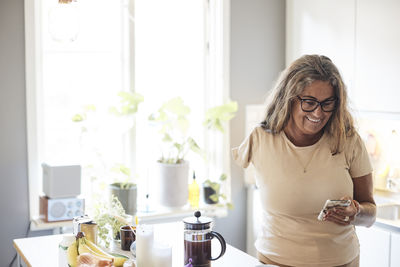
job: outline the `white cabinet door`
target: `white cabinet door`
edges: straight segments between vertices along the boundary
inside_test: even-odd
[[[400,234],[398,233],[392,233],[391,236],[391,260],[390,258],[391,265],[389,266],[393,267],[397,267],[400,266]]]
[[[371,228],[361,227],[356,227],[357,233],[360,243],[360,267],[389,267],[390,245],[390,232],[385,231],[379,228],[372,226]],[[393,265],[396,266],[400,266],[400,265]]]
[[[366,110],[396,112],[400,112],[399,98],[400,84],[398,80],[400,68],[400,21],[399,17],[400,9],[400,1],[396,0],[365,0],[357,2],[356,40],[355,85],[355,94],[352,99],[358,109]]]
[[[286,5],[286,64],[288,65],[296,59],[305,54],[322,54],[327,56],[335,63],[342,75],[345,82],[349,89],[350,97],[353,81],[354,71],[355,9],[355,0],[316,1],[314,0],[287,0]]]

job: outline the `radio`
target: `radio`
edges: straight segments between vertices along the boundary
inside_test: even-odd
[[[47,222],[62,221],[71,220],[75,217],[84,215],[84,205],[85,203],[83,198],[74,197],[64,198],[50,198],[46,196],[39,196],[40,208],[40,217]]]

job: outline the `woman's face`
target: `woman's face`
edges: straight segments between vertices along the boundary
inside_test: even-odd
[[[318,134],[323,128],[329,120],[333,112],[326,112],[322,110],[321,105],[318,105],[314,111],[307,112],[303,110],[304,109],[309,110],[309,107],[316,103],[308,100],[316,100],[323,103],[325,110],[331,110],[334,103],[335,93],[333,88],[328,81],[315,81],[308,85],[299,96],[303,101],[303,108],[302,110],[301,103],[302,101],[298,98],[294,101],[292,109],[291,123],[289,123],[294,133],[302,135],[308,135],[312,136]]]

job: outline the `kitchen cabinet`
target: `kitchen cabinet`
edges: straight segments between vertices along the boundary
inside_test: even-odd
[[[400,112],[400,106],[398,102],[400,86],[397,79],[400,68],[400,23],[398,16],[400,9],[400,0],[350,0],[326,1],[302,0],[288,0],[286,15],[286,47],[287,65],[297,58],[304,54],[324,54],[331,58],[337,66],[343,77],[345,84],[347,85],[352,107],[357,110],[387,112]]]
[[[391,263],[390,265],[391,267],[395,267],[400,266],[400,234],[398,233],[391,233],[391,251],[390,256],[391,254],[390,263]]]
[[[356,229],[360,244],[360,267],[400,267],[400,232],[382,228],[378,226],[373,226],[369,228],[363,227],[356,227]]]
[[[355,90],[354,101],[358,109],[378,111],[396,112],[400,112],[400,105],[398,104],[399,90],[398,75],[400,68],[400,26],[400,21],[398,16],[400,9],[400,1],[396,0],[363,0],[357,2],[356,24],[355,69]]]
[[[356,229],[360,244],[360,267],[374,267],[378,266],[382,267],[389,266],[390,248],[390,244],[391,232],[387,231],[374,226],[369,228],[363,227],[356,227]]]
[[[348,88],[353,88],[354,67],[355,25],[355,11],[356,9],[355,0],[316,1],[314,0],[288,0],[286,6],[286,65],[288,65],[296,59],[305,54],[320,54],[328,56],[336,65],[339,69]]]

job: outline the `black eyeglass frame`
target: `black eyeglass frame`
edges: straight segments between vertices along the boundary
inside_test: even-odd
[[[297,96],[297,98],[301,101],[300,105],[302,110],[305,112],[311,112],[315,111],[318,107],[319,106],[321,107],[322,111],[327,112],[333,112],[337,107],[337,102],[338,98],[336,97],[322,101],[321,102],[315,99],[311,99],[309,98],[305,99],[300,97],[301,96]],[[312,101],[316,103],[318,104],[311,110],[305,110],[303,107],[303,102],[306,101]],[[326,102],[330,102],[331,101],[335,101],[334,106],[332,110],[325,110],[324,107]]]

